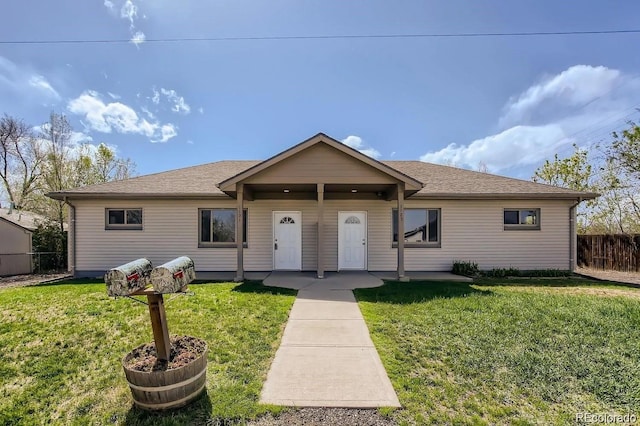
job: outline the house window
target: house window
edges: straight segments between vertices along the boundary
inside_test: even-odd
[[[440,209],[404,209],[404,239],[406,247],[440,247]],[[398,238],[398,209],[392,209],[392,228],[393,246],[397,246]]]
[[[236,209],[199,209],[199,247],[235,247],[237,239],[236,226]],[[247,209],[243,209],[243,245],[247,247]]]
[[[143,230],[143,217],[141,208],[129,208],[125,209],[107,208],[105,211],[105,229],[110,230],[118,229],[135,230]]]
[[[504,209],[503,218],[504,230],[540,230],[540,209]]]

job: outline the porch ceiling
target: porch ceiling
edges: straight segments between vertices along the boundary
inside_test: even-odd
[[[244,184],[245,200],[268,199],[317,199],[317,184]],[[324,184],[324,199],[389,199],[395,196],[396,185],[384,184]]]

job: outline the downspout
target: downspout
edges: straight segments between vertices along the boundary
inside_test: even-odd
[[[76,275],[76,209],[74,205],[69,202],[67,197],[65,196],[63,200],[65,204],[69,205],[70,210],[69,215],[69,226],[70,242],[68,239],[68,268],[74,278]]]
[[[572,205],[569,210],[569,269],[572,273],[575,270],[577,261],[576,256],[576,242],[577,238],[576,233],[576,208],[583,200],[580,196],[577,202]]]

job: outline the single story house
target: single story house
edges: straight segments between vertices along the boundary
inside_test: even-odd
[[[377,161],[324,134],[320,133],[264,161],[223,161],[48,194],[52,198],[65,201],[70,207],[70,267],[75,276],[98,276],[108,269],[140,257],[147,257],[156,265],[183,254],[193,258],[197,271],[234,271],[237,279],[242,279],[246,271],[294,270],[315,271],[320,278],[328,271],[358,270],[395,271],[401,279],[407,271],[450,271],[454,260],[476,261],[480,268],[515,267],[524,270],[554,268],[566,270],[575,268],[576,248],[575,210],[578,203],[598,195],[521,180],[417,161]]]
[[[19,211],[11,208],[0,208],[0,276],[7,276],[24,274],[28,274],[32,272],[33,268],[31,256],[32,248],[32,233],[37,227],[39,216],[30,212]]]

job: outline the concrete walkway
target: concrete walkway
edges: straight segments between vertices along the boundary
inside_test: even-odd
[[[293,306],[279,347],[262,390],[260,402],[267,404],[308,407],[337,407],[370,408],[386,406],[399,407],[399,401],[374,346],[352,291],[353,288],[373,287],[383,285],[382,280],[365,272],[344,273],[333,273],[321,281],[310,274],[273,273],[264,281],[265,285],[295,288],[299,290],[297,298]]]

